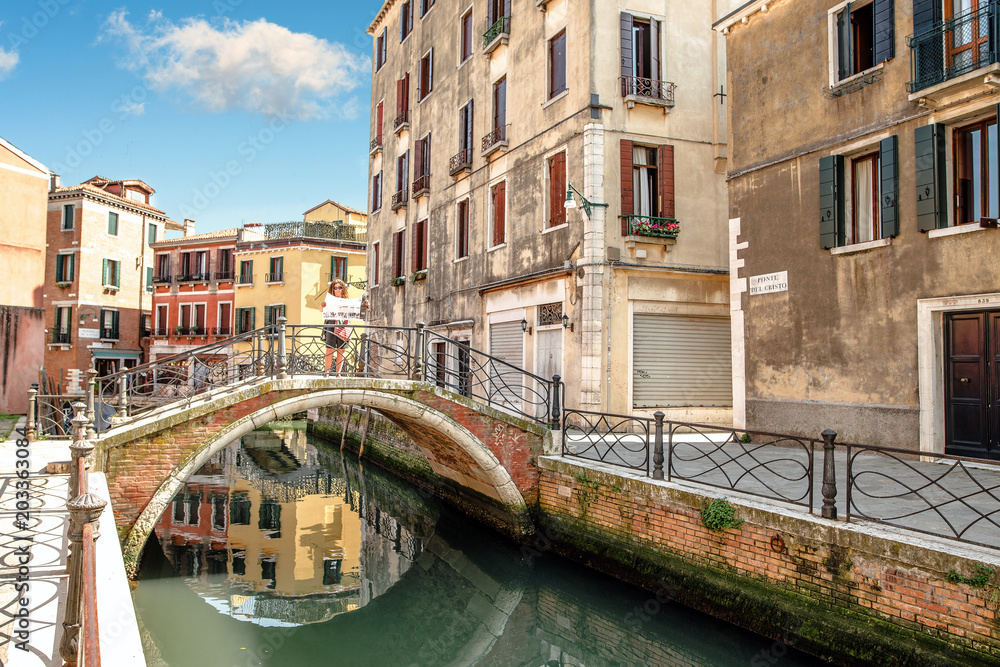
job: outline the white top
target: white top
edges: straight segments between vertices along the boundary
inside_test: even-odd
[[[322,308],[324,319],[329,320],[346,320],[359,318],[363,298],[351,299],[337,297],[327,292],[324,300]]]

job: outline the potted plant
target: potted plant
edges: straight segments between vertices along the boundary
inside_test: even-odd
[[[395,277],[390,281],[392,285],[397,287],[405,284],[405,278],[403,277]]]
[[[200,328],[197,326],[193,326],[188,328],[188,333],[190,336],[194,336],[199,334]]]
[[[179,325],[174,328],[175,335],[180,335],[184,332],[185,328]]]
[[[676,238],[679,232],[680,225],[676,220],[663,218],[656,218],[638,217],[631,220],[631,234],[636,235],[656,237]]]
[[[415,272],[410,276],[412,284],[422,280],[425,280],[427,276],[427,270],[425,269],[420,271]]]

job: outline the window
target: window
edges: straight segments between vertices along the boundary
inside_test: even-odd
[[[417,96],[418,102],[423,100],[433,89],[433,47],[420,59],[418,73],[418,85]]]
[[[269,259],[269,271],[265,282],[270,283],[279,283],[283,281],[283,256],[276,256]]]
[[[157,269],[156,273],[158,282],[170,282],[170,255],[165,253],[157,255]]]
[[[205,333],[206,329],[206,304],[194,304],[193,309],[193,318],[190,327],[198,333]]]
[[[380,171],[373,176],[372,181],[371,206],[372,212],[376,212],[381,208],[382,202],[382,171]]]
[[[242,307],[236,309],[236,334],[242,334],[254,330],[255,326],[255,309],[252,307]]]
[[[421,5],[420,13],[421,18],[435,5],[435,0],[420,0],[420,7]]]
[[[511,14],[511,5],[510,0],[487,0],[487,24],[490,28],[484,39],[485,45],[492,41],[491,36],[495,38],[499,34],[508,32],[509,28],[509,18]]]
[[[153,292],[153,276],[154,270],[152,266],[150,266],[145,268],[145,288],[147,292]]]
[[[75,260],[74,253],[61,253],[56,256],[56,273],[55,278],[56,282],[64,282],[68,283],[74,281],[74,266]]]
[[[222,280],[231,280],[233,276],[233,253],[232,249],[225,248],[218,251],[217,269],[216,278]]]
[[[371,276],[371,283],[373,287],[379,285],[380,281],[380,242],[374,242],[372,249],[372,261],[370,274]]]
[[[120,262],[116,260],[104,259],[103,266],[103,285],[116,288],[120,287]]]
[[[55,310],[55,322],[52,343],[58,343],[67,344],[71,342],[71,307],[57,307]]]
[[[456,259],[461,259],[469,256],[469,199],[465,199],[457,203],[456,222]]]
[[[214,493],[210,495],[209,499],[212,507],[212,526],[214,530],[224,530],[226,527],[226,508],[227,494]]]
[[[217,329],[216,334],[223,336],[228,336],[232,334],[232,304],[227,302],[223,302],[218,305]]]
[[[383,31],[377,36],[375,44],[375,55],[374,59],[375,65],[375,71],[378,72],[386,62],[386,33],[387,29],[383,27]]]
[[[408,115],[409,75],[408,71],[401,79],[397,80],[397,115],[394,124],[394,130],[400,130],[409,120]]]
[[[376,135],[376,146],[382,146],[383,142],[383,124],[384,102],[382,100],[377,104],[375,117],[376,121],[375,133]]]
[[[115,340],[119,338],[119,311],[111,309],[103,309],[100,311],[101,339],[111,339]]]
[[[563,92],[567,90],[566,61],[566,31],[564,30],[549,41],[548,52],[549,76],[549,100]]]
[[[401,278],[405,276],[405,267],[404,263],[405,251],[405,229],[394,232],[393,239],[393,253],[392,278]]]
[[[168,334],[168,306],[164,305],[159,305],[156,307],[155,322],[155,335],[164,336]]]
[[[333,255],[331,258],[331,268],[330,272],[331,276],[331,280],[337,277],[347,283],[347,270],[348,258],[346,257]]]
[[[898,216],[896,202],[898,188],[896,136],[890,136],[880,142],[877,150],[846,158],[840,155],[824,156],[819,162],[820,228],[821,248],[828,249],[893,237],[898,234]],[[845,194],[850,193],[849,202]]]
[[[555,227],[566,223],[566,217],[565,198],[567,189],[566,178],[566,152],[562,151],[554,155],[547,160],[547,170],[549,202],[549,212],[548,227]]]
[[[413,190],[414,196],[418,196],[423,193],[429,190],[430,163],[430,133],[422,139],[415,142],[414,153],[415,151],[414,177]]]
[[[74,210],[74,206],[69,204],[63,206],[62,226],[62,230],[72,230],[74,227],[74,221],[75,217]]]
[[[427,227],[428,221],[425,219],[414,223],[412,231],[412,239],[413,247],[411,255],[411,271],[416,272],[428,269],[428,250]]]
[[[491,188],[491,208],[492,230],[492,246],[495,247],[502,245],[506,242],[505,217],[505,182],[500,182]]]
[[[209,279],[208,261],[208,255],[207,251],[199,251],[195,253],[194,260],[194,277],[199,280],[206,281]]]
[[[108,217],[108,222],[107,231],[109,235],[114,236],[118,236],[118,227],[119,217],[118,213],[114,212],[109,212]]]
[[[634,203],[633,214],[655,217],[659,217],[659,206],[656,149],[643,146],[633,146],[633,181]]]
[[[192,276],[193,273],[192,268],[193,263],[192,260],[192,252],[185,252],[180,255],[181,272],[177,279],[182,280],[189,280]]]
[[[473,136],[473,100],[469,100],[467,104],[460,109],[459,120],[459,147],[460,151],[458,157],[456,167],[463,165],[470,165],[472,160]]]
[[[285,310],[285,304],[273,304],[265,307],[264,311],[265,315],[265,326],[269,326],[277,323],[279,317],[284,316]]]
[[[471,8],[467,13],[462,16],[461,20],[460,51],[462,63],[472,57],[473,45],[473,12]]]
[[[954,220],[956,225],[978,222],[983,218],[1000,218],[1000,197],[998,173],[998,152],[997,119],[992,118],[953,130],[954,159],[954,181],[955,203]]]
[[[637,221],[645,223],[651,218],[675,219],[674,170],[674,147],[670,145],[662,145],[654,147],[638,145],[629,140],[622,140],[620,145],[621,157],[621,195],[622,235],[632,234],[632,227]]]
[[[126,190],[128,200],[143,203],[148,203],[148,195],[140,191],[131,189]]]
[[[403,42],[413,29],[413,0],[408,0],[402,3],[400,14],[400,42]]]
[[[409,149],[401,155],[397,157],[396,188],[397,195],[402,193],[404,201],[408,182],[408,171]]]
[[[245,491],[235,491],[230,498],[229,517],[229,523],[232,525],[250,525],[250,518],[251,502]]]
[[[499,130],[501,134],[506,124],[506,76],[495,83],[493,89],[493,128],[495,132]],[[495,139],[496,141],[507,138],[505,136],[501,136]]]
[[[253,285],[253,260],[241,260],[240,265],[239,284],[249,285]]]
[[[191,304],[181,304],[179,310],[178,329],[187,329],[192,326],[192,308]]]
[[[147,242],[150,244],[155,243],[157,238],[157,225],[150,223],[147,229]]]
[[[894,19],[893,0],[860,0],[841,4],[830,10],[831,43],[833,51],[831,55],[831,85],[865,71],[894,56]],[[954,0],[957,4],[963,0]]]

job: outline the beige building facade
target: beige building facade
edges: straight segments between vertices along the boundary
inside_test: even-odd
[[[405,2],[386,0],[368,31],[374,39],[368,273],[375,322],[410,327],[422,320],[432,330],[548,378],[559,374],[565,382],[568,407],[646,415],[662,409],[670,418],[727,423],[731,420],[729,289],[726,249],[726,120],[723,42],[711,29],[712,20],[729,12],[725,2],[672,3],[641,0],[574,4],[567,0],[488,2]]]

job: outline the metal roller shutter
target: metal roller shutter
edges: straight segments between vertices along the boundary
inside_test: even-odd
[[[634,314],[633,323],[633,408],[669,407],[732,407],[732,360],[730,322],[728,318],[684,316],[653,314]]]
[[[520,322],[507,322],[490,325],[490,355],[520,369],[524,368],[523,342],[524,338]],[[506,404],[519,406],[521,398],[521,387],[524,380],[522,375],[505,366],[499,366],[489,370],[491,390],[491,399]]]

